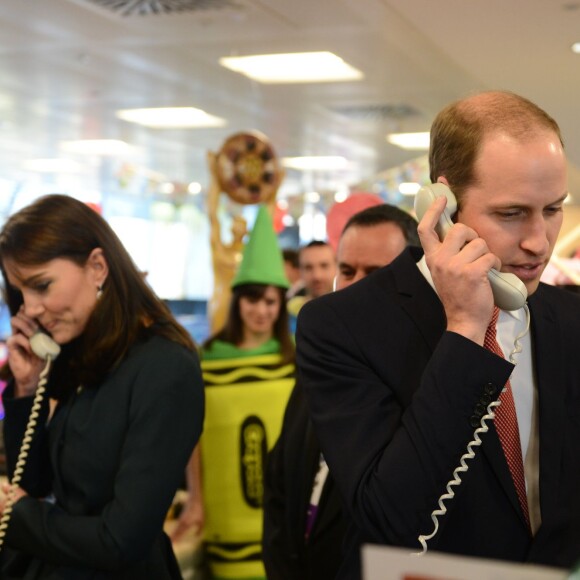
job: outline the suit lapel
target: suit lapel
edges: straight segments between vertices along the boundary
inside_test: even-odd
[[[535,371],[538,390],[539,417],[540,471],[540,496],[542,519],[545,519],[545,515],[554,512],[558,498],[561,458],[565,429],[557,427],[564,424],[565,413],[566,385],[563,374],[565,368],[561,333],[551,307],[543,297],[541,286],[530,299],[530,308],[532,315],[532,333]]]
[[[417,266],[417,261],[422,257],[422,250],[411,246],[392,263],[392,272],[396,289],[401,301],[401,306],[413,321],[432,351],[435,349],[446,326],[446,317],[441,303],[435,291],[425,279]]]

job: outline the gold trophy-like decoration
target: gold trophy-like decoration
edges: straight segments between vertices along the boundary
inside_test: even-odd
[[[231,284],[242,258],[244,244],[243,239],[247,232],[247,223],[242,216],[234,216],[232,223],[232,241],[226,245],[222,240],[220,223],[217,215],[220,193],[224,192],[235,202],[245,205],[262,203],[267,204],[272,214],[278,188],[283,178],[283,173],[271,144],[265,135],[253,131],[234,134],[226,140],[217,154],[209,151],[207,156],[210,173],[210,183],[208,193],[208,209],[211,229],[210,238],[214,279],[213,293],[208,304],[208,317],[212,334],[221,329],[225,323],[231,298]]]

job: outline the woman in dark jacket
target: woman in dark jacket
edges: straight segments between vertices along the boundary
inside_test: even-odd
[[[43,197],[9,218],[0,233],[0,262],[11,318],[12,334],[8,340],[8,387],[2,395],[6,413],[4,431],[9,472],[12,476],[39,381],[47,364],[31,350],[31,338],[39,331],[49,334],[62,350],[53,362],[33,437],[18,484],[5,487],[8,499],[4,507],[4,526],[0,525],[2,578],[60,578],[171,579],[182,578],[169,541],[163,531],[163,523],[189,457],[201,433],[204,407],[203,386],[193,341],[149,287],[105,219],[86,205],[64,194]]]

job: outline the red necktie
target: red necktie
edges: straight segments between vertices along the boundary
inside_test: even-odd
[[[495,408],[496,416],[494,422],[515,486],[524,517],[529,527],[529,516],[526,492],[524,472],[520,439],[516,411],[511,386],[509,379],[499,397],[501,404]],[[496,326],[499,315],[499,309],[494,306],[494,312],[484,340],[484,347],[503,358],[504,354],[497,341],[496,334]]]

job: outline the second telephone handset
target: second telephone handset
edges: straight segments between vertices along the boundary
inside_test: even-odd
[[[457,203],[454,195],[444,183],[436,183],[421,187],[415,198],[415,211],[418,219],[421,220],[426,211],[430,207],[437,197],[446,196],[447,204],[436,227],[439,238],[443,239],[453,225],[452,216],[457,212]],[[488,273],[495,304],[502,310],[516,310],[523,307],[527,299],[527,289],[521,280],[512,273],[501,273],[492,268]]]

